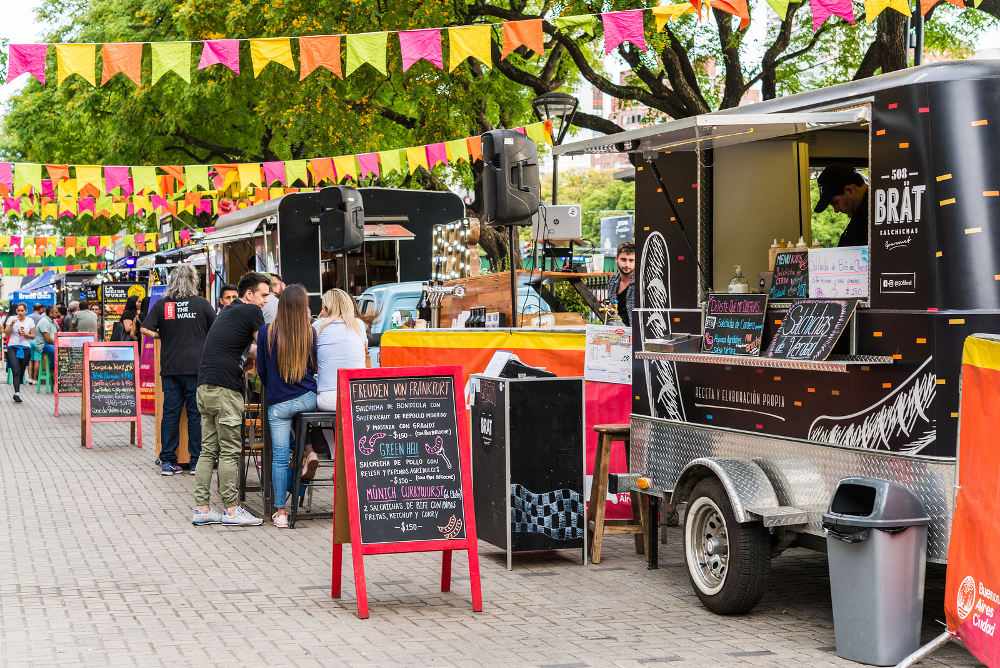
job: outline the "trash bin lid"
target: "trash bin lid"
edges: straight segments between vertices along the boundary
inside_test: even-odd
[[[919,500],[913,493],[901,486],[885,480],[869,477],[850,477],[840,480],[831,501],[827,512],[822,517],[824,523],[849,527],[882,528],[927,525],[932,521]]]

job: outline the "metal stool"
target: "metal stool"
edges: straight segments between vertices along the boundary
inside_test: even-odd
[[[604,534],[635,534],[636,554],[645,554],[647,515],[638,493],[630,491],[632,519],[605,520],[611,447],[614,441],[623,441],[626,451],[626,461],[630,450],[630,425],[624,424],[594,425],[594,431],[599,434],[595,457],[590,501],[587,514],[588,538],[588,546],[592,563],[600,564],[602,544]]]
[[[295,418],[295,437],[293,455],[293,477],[291,487],[291,511],[289,517],[289,528],[294,528],[300,502],[300,490],[304,453],[310,425],[322,423],[335,423],[336,417],[336,412],[315,411],[299,413]],[[335,484],[331,478],[328,482],[309,481],[309,487],[331,487]],[[332,447],[330,452],[336,452]]]

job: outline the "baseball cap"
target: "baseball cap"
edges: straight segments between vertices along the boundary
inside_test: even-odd
[[[864,178],[853,168],[840,165],[833,165],[824,169],[817,179],[820,195],[819,201],[814,208],[815,214],[823,211],[830,205],[832,198],[841,194],[847,185],[860,185],[864,184]]]

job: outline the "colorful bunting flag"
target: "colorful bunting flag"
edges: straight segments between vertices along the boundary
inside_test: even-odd
[[[448,163],[447,148],[444,142],[426,145],[425,150],[428,167],[433,168],[439,164],[447,165]]]
[[[238,169],[241,190],[248,190],[252,187],[261,185],[261,168],[259,163],[250,163],[248,164],[239,164]]]
[[[546,124],[545,122],[539,122],[526,126],[526,135],[537,144],[551,144],[552,142],[551,133],[547,131]]]
[[[289,38],[277,37],[275,38],[249,39],[253,69],[256,78],[260,73],[269,63],[274,62],[291,70],[295,69]]]
[[[920,6],[921,16],[924,16],[932,8],[942,0],[920,0]],[[963,0],[946,0],[950,3],[961,9],[965,9],[965,4]],[[979,7],[979,2],[974,0],[975,7]]]
[[[478,136],[474,137],[470,137],[466,140],[471,160],[472,163],[482,161],[482,148],[481,137]]]
[[[151,43],[152,65],[152,73],[151,84],[157,83],[162,76],[169,72],[173,72],[187,83],[191,83],[191,42],[166,42],[164,43]]]
[[[31,187],[40,192],[42,187],[41,164],[17,163],[14,168],[14,189],[16,195],[29,194]]]
[[[0,163],[0,184],[6,187],[8,191],[13,191],[13,177],[12,164],[8,162]]]
[[[679,4],[654,7],[652,9],[655,24],[658,32],[663,30],[664,26],[669,22],[684,14],[695,12],[694,6],[689,2],[684,2]],[[783,1],[787,2],[787,0],[768,0],[769,2],[776,1]]]
[[[890,8],[908,17],[912,16],[909,6],[908,0],[864,0],[866,24],[874,21],[885,9]]]
[[[189,191],[194,191],[198,188],[205,190],[210,190],[208,171],[208,165],[189,165],[184,167],[184,180]]]
[[[813,21],[814,31],[817,31],[822,24],[831,16],[839,16],[853,25],[854,21],[853,8],[851,0],[810,0],[811,7],[813,15]]]
[[[77,165],[76,172],[78,186],[82,189],[86,186],[94,187],[99,194],[103,194],[104,183],[102,176],[102,168],[99,166],[89,166]]]
[[[332,36],[302,37],[298,38],[300,62],[300,80],[304,79],[318,67],[323,67],[343,79],[341,64],[341,36]]]
[[[239,39],[220,39],[203,41],[203,49],[197,70],[202,70],[216,64],[222,64],[239,76]]]
[[[275,161],[277,162],[263,162],[264,180],[264,185],[269,186],[276,181],[286,186],[285,162]]]
[[[104,177],[106,193],[110,194],[117,188],[121,188],[123,196],[130,194],[129,168],[125,166],[108,166],[104,168]]]
[[[359,179],[364,179],[370,174],[376,178],[380,177],[378,158],[378,153],[368,153],[366,154],[360,154],[357,156],[359,167]]]
[[[387,39],[388,33],[383,32],[351,35],[346,37],[346,76],[351,74],[364,64],[369,64],[382,74],[387,76]]]
[[[468,162],[469,153],[467,143],[465,139],[459,139],[446,142],[446,147],[449,159],[452,162],[457,162],[461,160]]]
[[[139,86],[141,81],[141,75],[142,43],[104,43],[102,50],[102,58],[103,62],[101,86],[105,85],[111,78],[120,73]]]
[[[632,44],[643,51],[647,50],[644,33],[643,22],[643,9],[611,12],[601,14],[605,36],[605,53],[609,54],[612,50],[621,44],[627,42]]]
[[[401,52],[403,69],[404,73],[417,62],[422,59],[443,70],[443,60],[441,44],[441,29],[425,29],[421,30],[398,31]]]
[[[284,164],[286,179],[286,185],[291,186],[298,180],[304,187],[309,185],[307,166],[308,162],[305,160],[286,161]]]
[[[426,169],[429,169],[427,162],[427,155],[424,146],[406,147],[405,152],[409,170],[411,174],[415,173],[418,168],[422,166]]]
[[[355,155],[349,155],[347,156],[341,156],[333,158],[334,165],[338,182],[343,180],[347,176],[357,183],[358,177]]]
[[[313,159],[308,161],[308,167],[309,171],[312,176],[312,181],[313,185],[318,185],[324,180],[332,183],[336,183],[336,176],[333,165],[332,159],[328,158]]]
[[[595,33],[595,24],[594,20],[595,16],[591,14],[581,15],[554,18],[551,23],[558,29],[567,32],[577,29],[593,37]]]
[[[59,165],[51,164],[47,164],[46,169],[50,178],[54,182],[59,182],[70,178],[70,173],[69,166],[65,164]]]
[[[542,19],[531,19],[521,21],[507,22],[503,24],[503,38],[501,59],[505,58],[516,49],[523,45],[538,55],[544,54],[544,37]]]
[[[468,58],[474,58],[488,66],[491,65],[491,25],[474,25],[461,27],[448,28],[449,56],[449,71],[453,70]]]
[[[402,161],[402,152],[399,150],[391,150],[389,151],[382,151],[378,153],[379,160],[381,164],[381,173],[387,175],[394,171],[401,174],[405,173]]]
[[[133,184],[134,189],[138,192],[142,192],[147,196],[151,194],[159,192],[159,184],[156,175],[156,171],[155,167],[150,167],[131,167]]]
[[[45,71],[47,48],[47,44],[9,44],[8,59],[7,84],[21,75],[26,73],[35,78],[44,86],[46,82],[46,75]]]

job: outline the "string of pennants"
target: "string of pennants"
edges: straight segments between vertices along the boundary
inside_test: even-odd
[[[350,180],[356,183],[371,176],[377,178],[395,172],[401,174],[412,173],[422,166],[429,170],[441,164],[472,163],[482,160],[481,138],[474,136],[439,143],[354,155],[275,162],[172,166],[113,166],[19,163],[0,162],[0,194],[5,215],[24,218],[35,215],[45,218],[87,216],[112,218],[159,213],[218,214],[218,199],[246,194],[253,204],[266,201],[292,192]],[[538,143],[552,144],[552,122],[547,120],[514,129]],[[43,168],[50,178],[43,178]]]
[[[86,262],[74,264],[49,264],[45,265],[38,263],[31,265],[20,266],[13,263],[11,259],[23,259],[15,258],[8,254],[0,254],[0,275],[30,277],[44,274],[47,270],[58,274],[76,271],[101,271],[107,268],[107,262]]]
[[[389,36],[397,36],[404,73],[421,60],[443,70],[445,66],[443,35],[447,35],[448,71],[454,70],[470,57],[490,66],[494,26],[501,32],[501,59],[523,46],[538,56],[544,54],[543,18],[518,21],[412,30],[312,36],[186,41],[107,43],[31,43],[9,44],[7,83],[26,73],[45,85],[48,49],[51,45],[55,53],[57,85],[75,74],[97,87],[97,47],[101,48],[101,87],[119,73],[141,86],[141,64],[145,45],[150,46],[152,85],[170,72],[190,84],[195,45],[201,45],[197,71],[220,65],[239,76],[241,47],[247,43],[255,78],[271,63],[296,72],[292,41],[297,41],[299,81],[323,67],[343,79],[366,64],[387,77]],[[599,20],[603,29],[605,54],[626,42],[646,51],[644,18],[650,11],[659,32],[668,22],[684,14],[695,13],[702,19],[702,9],[714,8],[739,17],[741,30],[750,24],[750,15],[747,0],[695,0],[681,3],[648,8],[551,18],[554,28],[569,33],[578,30],[594,36]],[[853,0],[810,0],[814,31],[833,15],[854,24]],[[909,0],[864,0],[866,22],[872,22],[883,10],[892,9],[910,17]],[[778,16],[785,19],[789,3],[803,0],[766,0]],[[921,16],[942,0],[920,0]],[[945,0],[962,9],[965,0]],[[983,0],[973,0],[977,8]]]
[[[14,268],[28,268],[32,264],[47,263],[51,265],[64,266],[76,260],[103,258],[106,251],[120,244],[125,248],[142,252],[151,252],[190,245],[204,233],[213,232],[214,226],[199,230],[186,229],[173,232],[172,242],[161,245],[157,233],[146,233],[60,237],[48,236],[0,235],[0,265],[9,265]]]

